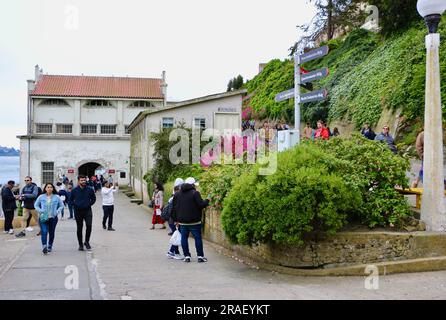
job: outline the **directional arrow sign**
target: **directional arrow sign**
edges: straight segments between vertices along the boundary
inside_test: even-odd
[[[329,48],[328,46],[324,46],[319,48],[308,52],[301,55],[300,56],[300,63],[304,63],[312,60],[317,59],[324,56],[328,54],[329,50]]]
[[[290,99],[290,98],[294,98],[294,89],[291,89],[280,93],[276,95],[275,100],[277,102],[278,102]]]
[[[303,94],[300,96],[299,103],[305,103],[317,101],[325,100],[328,94],[328,92],[325,88],[321,90],[314,91],[306,94]]]
[[[329,75],[329,69],[327,68],[323,68],[318,70],[304,74],[301,75],[301,83],[306,83],[315,81],[323,78]]]

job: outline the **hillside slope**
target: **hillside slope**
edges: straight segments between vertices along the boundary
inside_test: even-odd
[[[357,129],[366,121],[376,126],[383,110],[393,110],[400,109],[407,123],[412,123],[424,115],[425,50],[424,40],[427,30],[421,22],[408,30],[388,39],[383,39],[380,35],[360,29],[352,32],[342,39],[329,41],[330,53],[322,59],[307,63],[304,67],[309,70],[314,70],[320,67],[330,67],[330,76],[314,84],[315,89],[326,87],[329,91],[329,97],[325,102],[305,104],[302,108],[302,121],[310,121],[314,125],[317,120],[322,119],[330,122],[338,120],[353,124]],[[292,123],[294,111],[294,100],[277,103],[273,100],[276,94],[293,87],[293,62],[289,60],[273,60],[267,64],[263,72],[244,85],[253,96],[245,103],[257,111],[264,109],[263,114],[273,119],[283,118]],[[446,20],[444,17],[440,29],[442,40],[440,58],[442,77],[442,94],[443,110],[446,111]]]

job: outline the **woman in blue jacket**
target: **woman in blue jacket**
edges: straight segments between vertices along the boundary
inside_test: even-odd
[[[57,191],[52,183],[47,183],[44,188],[45,193],[39,196],[36,201],[34,206],[36,210],[39,214],[39,221],[41,228],[41,239],[43,250],[42,249],[43,254],[47,254],[47,253],[52,251],[52,248],[55,236],[55,231],[58,220],[58,215],[64,209],[64,205],[61,199],[57,194]],[[48,239],[48,232],[49,234],[49,242]]]

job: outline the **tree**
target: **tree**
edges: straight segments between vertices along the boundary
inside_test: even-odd
[[[228,83],[227,88],[227,92],[230,92],[232,90],[233,84],[233,79],[231,79]]]
[[[310,0],[315,6],[317,10],[317,13],[313,19],[307,24],[297,26],[304,34],[299,41],[294,44],[290,49],[290,55],[292,55],[298,50],[302,50],[313,45],[314,41],[325,34],[325,40],[330,41],[334,36],[337,31],[345,31],[350,28],[360,26],[364,21],[365,14],[360,9],[360,4],[364,2],[360,0]]]
[[[381,29],[381,33],[386,36],[390,35],[398,31],[404,30],[411,26],[415,21],[421,21],[421,18],[418,13],[416,8],[417,0],[369,0],[370,5],[374,5],[378,8],[379,12],[379,24]]]
[[[227,88],[227,92],[234,90],[237,90],[242,88],[244,83],[243,77],[241,75],[237,75],[239,76],[235,77],[229,81]]]

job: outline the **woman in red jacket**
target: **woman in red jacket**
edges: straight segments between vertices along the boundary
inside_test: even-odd
[[[321,138],[325,140],[328,140],[330,136],[329,130],[325,127],[325,125],[322,120],[319,120],[317,123],[317,129],[315,133],[315,139]]]

